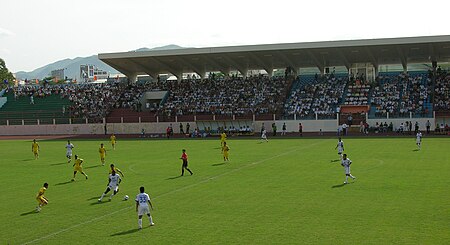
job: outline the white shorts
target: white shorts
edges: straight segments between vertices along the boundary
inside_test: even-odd
[[[120,186],[116,185],[114,186],[108,186],[108,187],[110,190],[118,192],[116,191],[118,191],[118,187]]]
[[[344,149],[338,148],[338,154],[342,154],[343,150]]]
[[[422,142],[420,140],[416,140],[416,144],[420,144]]]
[[[66,157],[72,157],[72,151],[66,153]]]
[[[139,205],[138,210],[138,215],[140,216],[146,214],[150,214],[149,207],[150,206],[143,206]]]
[[[350,167],[344,167],[346,176],[348,174],[350,174]]]

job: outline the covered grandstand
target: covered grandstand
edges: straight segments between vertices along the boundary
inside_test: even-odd
[[[220,71],[227,75],[232,71],[238,71],[245,77],[249,70],[264,70],[271,76],[274,69],[290,67],[294,73],[300,74],[302,68],[316,67],[321,74],[333,67],[343,66],[347,68],[348,73],[363,73],[369,78],[377,76],[379,66],[386,64],[401,64],[404,71],[408,71],[408,64],[417,63],[424,63],[428,64],[446,62],[450,61],[450,35],[445,36],[434,36],[378,39],[315,42],[280,44],[200,48],[191,48],[170,50],[112,53],[99,54],[99,59],[126,75],[133,81],[137,81],[135,76],[147,74],[156,79],[159,74],[168,73],[175,75],[180,81],[185,73],[197,73],[200,77],[204,77],[206,73],[213,71]]]
[[[124,74],[128,76],[128,83],[117,83],[43,86],[35,85],[8,89],[5,95],[8,102],[0,110],[0,124],[10,128],[0,126],[0,133],[10,130],[9,134],[18,133],[21,125],[53,126],[68,124],[54,133],[81,132],[99,134],[113,131],[117,133],[138,133],[143,130],[150,133],[163,133],[168,125],[189,122],[193,128],[201,127],[203,131],[207,129],[250,127],[257,132],[264,125],[274,125],[280,128],[285,121],[289,131],[297,131],[299,122],[303,124],[305,132],[324,131],[335,131],[339,124],[348,123],[357,126],[363,123],[371,125],[393,123],[392,131],[406,121],[418,122],[423,129],[428,121],[433,125],[448,124],[450,117],[449,93],[450,77],[447,68],[441,69],[440,65],[450,62],[450,36],[420,37],[282,44],[152,51],[99,54],[99,58]],[[137,82],[137,75],[149,75],[155,79],[145,82]],[[179,80],[163,80],[157,79],[164,74],[175,75]],[[29,104],[29,96],[38,96],[38,106]],[[250,70],[265,70],[264,74],[251,75]],[[283,69],[282,76],[273,76],[276,69]],[[206,76],[218,71],[225,76]],[[194,73],[198,76],[185,75]],[[11,126],[18,128],[11,131]]]

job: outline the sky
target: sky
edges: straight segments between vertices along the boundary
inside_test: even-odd
[[[234,0],[219,1],[209,0],[158,0],[78,0],[74,1],[62,0],[0,0],[0,58],[4,59],[9,70],[13,72],[22,71],[30,71],[61,59],[83,57],[101,53],[129,51],[144,47],[150,48],[173,44],[185,47],[207,47],[302,42],[363,39],[441,35],[450,35],[450,23],[448,16],[450,0],[422,1],[379,0],[375,1],[347,0],[298,0],[256,1]]]

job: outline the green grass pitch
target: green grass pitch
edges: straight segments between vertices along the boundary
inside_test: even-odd
[[[34,161],[30,140],[0,140],[2,197],[0,204],[0,217],[1,223],[0,244],[252,244],[450,244],[450,138],[424,138],[421,151],[416,151],[415,138],[344,138],[345,149],[353,163],[350,170],[358,179],[344,186],[344,170],[337,160],[336,139],[274,139],[262,144],[258,139],[228,140],[230,148],[230,162],[223,164],[219,140],[122,140],[118,138],[117,150],[112,150],[108,140],[73,140],[74,152],[84,159],[84,170],[89,176],[88,181],[78,174],[75,182],[71,182],[73,166],[67,163],[65,156],[65,140],[40,140],[40,159]],[[109,167],[100,165],[98,149],[102,141],[107,147],[107,164],[113,163],[125,173],[118,195],[109,203],[107,197],[98,205],[97,200],[106,187]],[[141,185],[145,186],[156,209],[151,212],[156,226],[150,227],[145,215],[143,221],[144,229],[138,230],[134,199]],[[44,182],[50,183],[46,195],[51,202],[39,213],[34,212],[36,205],[35,195]],[[195,173],[180,178],[181,166],[180,155],[183,148],[187,149],[190,169]],[[131,200],[123,201],[124,195],[129,195]]]

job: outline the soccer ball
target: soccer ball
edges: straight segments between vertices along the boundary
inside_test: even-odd
[[[126,194],[124,197],[124,200],[128,200],[129,198],[128,194],[127,196]]]

